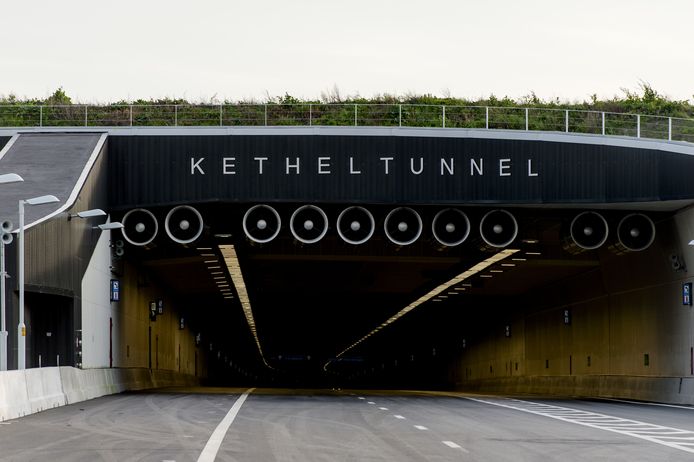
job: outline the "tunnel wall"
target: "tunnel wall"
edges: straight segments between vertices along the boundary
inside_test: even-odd
[[[505,337],[504,325],[493,322],[485,326],[484,335],[468,341],[453,369],[453,378],[457,387],[466,390],[511,393],[554,393],[571,395],[617,397],[694,404],[694,309],[682,303],[683,283],[694,281],[694,250],[686,244],[694,237],[694,209],[689,208],[657,225],[658,237],[649,250],[619,256],[606,249],[599,252],[600,267],[570,279],[531,291],[507,312],[506,319],[511,319],[511,337]],[[691,268],[673,268],[673,256]],[[564,309],[570,309],[571,324],[564,324]]]
[[[114,367],[134,368],[149,368],[153,370],[170,371],[201,377],[207,377],[207,359],[204,349],[195,346],[195,333],[187,327],[179,330],[179,315],[183,307],[178,304],[175,292],[151,278],[146,268],[136,266],[126,261],[120,264],[117,276],[121,285],[121,300],[115,306],[113,336],[118,340],[114,343],[113,362]],[[162,299],[164,306],[164,314],[157,316],[156,321],[151,321],[149,315],[149,302]],[[108,361],[108,356],[102,345],[93,356],[94,366],[99,367]],[[101,326],[107,325],[106,314],[103,310],[96,323]],[[150,362],[150,328],[151,330],[151,365]]]

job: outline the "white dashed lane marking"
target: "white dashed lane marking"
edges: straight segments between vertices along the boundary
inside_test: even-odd
[[[442,443],[450,448],[454,449],[458,449],[461,450],[466,453],[469,453],[469,451],[456,443],[451,441],[442,441]]]
[[[359,400],[365,400],[365,398],[363,397],[358,397]]]
[[[400,415],[394,415],[395,418],[398,419],[404,420],[405,418],[404,416]]]
[[[371,401],[369,401],[368,404],[371,405],[375,405],[375,402]]]
[[[424,430],[428,430],[428,428],[424,426],[420,425],[414,425],[415,428],[419,430],[426,431]]]
[[[379,407],[379,410],[386,411],[388,411],[388,408],[384,407]]]
[[[469,397],[465,399],[482,403],[516,410],[593,428],[616,433],[641,439],[690,453],[694,453],[694,432],[692,431],[669,427],[602,414],[559,406],[514,399],[482,399]]]

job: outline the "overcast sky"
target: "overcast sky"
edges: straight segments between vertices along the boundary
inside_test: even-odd
[[[0,95],[45,97],[61,85],[70,96],[82,102],[103,102],[138,98],[183,97],[193,101],[259,99],[287,92],[297,97],[314,98],[337,85],[343,95],[426,93],[473,98],[493,95],[519,98],[534,91],[539,97],[584,100],[594,93],[606,98],[621,93],[620,88],[637,89],[640,81],[649,82],[657,91],[677,99],[694,99],[694,0],[486,0],[252,0],[122,0],[105,2],[92,0],[0,0]]]

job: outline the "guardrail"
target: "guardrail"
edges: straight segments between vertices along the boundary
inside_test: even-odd
[[[80,105],[46,106],[0,105],[0,127],[104,127],[219,126],[358,126],[468,128],[581,133],[694,142],[694,119],[667,117],[625,113],[521,107],[462,106],[397,104],[331,104],[303,103],[297,104],[174,105]]]

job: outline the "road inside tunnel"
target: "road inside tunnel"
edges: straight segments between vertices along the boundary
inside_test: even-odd
[[[192,244],[184,245],[159,240],[148,246],[128,246],[127,258],[186,305],[187,324],[201,335],[201,349],[209,348],[211,382],[225,385],[258,384],[299,387],[314,386],[340,387],[451,388],[448,368],[469,341],[500,321],[526,309],[524,295],[600,267],[598,252],[572,253],[565,243],[566,221],[574,213],[514,210],[521,223],[520,232],[514,242],[502,249],[486,245],[474,228],[466,242],[455,246],[441,246],[426,227],[421,237],[410,245],[396,245],[378,230],[368,241],[360,245],[348,244],[331,231],[317,243],[303,244],[288,232],[281,232],[273,241],[261,244],[248,240],[239,226],[242,207],[221,215],[212,205],[202,215],[213,217],[202,236]],[[248,311],[244,306],[223,249],[233,249],[247,296]],[[380,228],[385,215],[375,206]],[[415,303],[415,307],[403,314],[402,310]],[[279,207],[283,217],[291,213]],[[339,212],[328,208],[329,216]],[[424,210],[425,217],[436,212]]]

